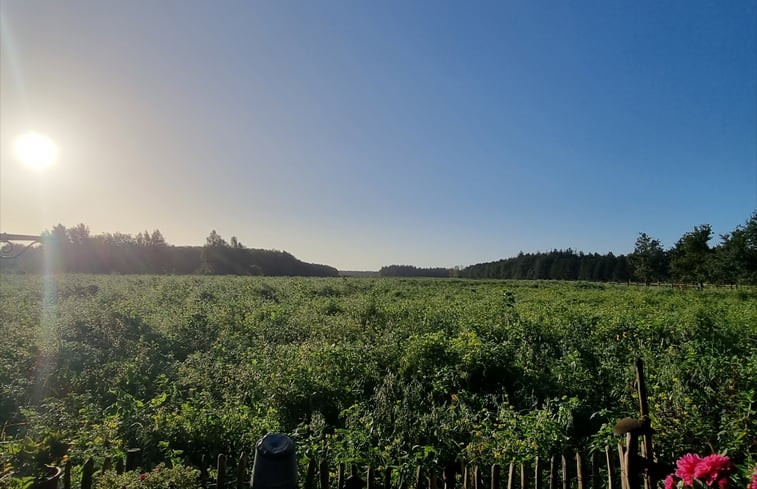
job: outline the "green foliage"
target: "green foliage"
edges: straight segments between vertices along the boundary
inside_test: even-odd
[[[197,462],[203,454],[247,452],[268,431],[282,431],[294,435],[304,458],[327,452],[340,460],[394,467],[397,477],[409,479],[417,462],[441,466],[467,458],[484,462],[528,459],[567,449],[600,449],[608,440],[609,427],[619,418],[636,414],[632,362],[637,356],[645,359],[656,444],[663,455],[726,450],[739,463],[747,462],[757,428],[754,403],[757,390],[757,295],[752,288],[687,290],[578,283],[455,280],[63,275],[45,276],[0,275],[0,332],[5,346],[0,352],[0,426],[5,426],[1,447],[4,464],[12,465],[17,476],[32,475],[67,452],[74,463],[121,454],[129,447],[141,446],[146,464],[181,456]]]
[[[144,473],[137,471],[130,471],[119,474],[112,470],[99,474],[94,481],[94,489],[163,489],[167,488],[180,489],[196,489],[200,487],[199,478],[199,470],[179,465],[170,468],[161,464],[151,471]]]

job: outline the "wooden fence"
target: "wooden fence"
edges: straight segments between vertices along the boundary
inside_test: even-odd
[[[614,428],[614,434],[620,438],[616,451],[606,446],[604,453],[594,452],[586,456],[579,453],[555,455],[544,461],[537,457],[531,462],[510,463],[503,466],[496,464],[484,467],[463,464],[437,469],[417,467],[414,480],[393,482],[391,467],[359,467],[352,464],[347,477],[345,464],[327,460],[310,460],[305,474],[301,474],[300,485],[303,489],[454,489],[459,485],[464,489],[641,489],[656,489],[658,479],[668,468],[657,462],[653,454],[647,395],[642,361],[637,358],[635,365],[640,417],[620,420]],[[233,459],[229,467],[227,455],[220,453],[214,461],[216,480],[211,480],[209,476],[210,457],[203,456],[200,466],[200,486],[205,489],[242,489],[250,484],[250,464],[246,452]],[[103,473],[113,469],[118,473],[137,469],[144,471],[151,469],[142,464],[141,449],[128,449],[125,458],[105,458],[98,470]],[[69,461],[62,469],[51,467],[51,474],[37,486],[41,489],[77,489],[72,486],[72,466]],[[79,489],[92,489],[96,469],[94,459],[89,459],[80,468]]]
[[[437,469],[417,467],[414,480],[393,482],[392,467],[360,467],[351,464],[348,471],[345,464],[322,460],[310,460],[305,473],[300,475],[300,486],[304,489],[533,489],[641,489],[642,482],[648,488],[653,488],[655,482],[648,477],[627,469],[628,450],[620,444],[617,452],[607,447],[603,453],[593,452],[587,456],[577,453],[567,455],[553,456],[548,460],[535,459],[530,462],[499,464],[488,466],[461,465]],[[149,471],[139,462],[139,450],[133,449],[127,453],[126,460],[106,458],[97,469],[92,458],[76,469],[68,462],[40,486],[46,489],[91,489],[97,472],[134,470]],[[251,474],[251,465],[245,452],[233,461],[233,467],[227,467],[227,455],[221,454],[214,460],[216,479],[209,478],[210,468],[204,459],[198,468],[200,472],[200,487],[207,489],[243,489],[248,487]],[[72,473],[78,469],[80,476],[78,484],[72,486]]]

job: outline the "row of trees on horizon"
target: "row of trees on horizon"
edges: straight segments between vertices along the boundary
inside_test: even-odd
[[[228,243],[214,229],[207,238],[204,246],[174,246],[167,243],[159,230],[132,235],[120,233],[91,235],[88,227],[82,223],[69,229],[60,224],[43,234],[42,246],[30,250],[15,259],[0,262],[1,270],[31,273],[52,272],[126,274],[217,274],[291,276],[338,276],[338,270],[329,266],[302,262],[292,255],[284,251],[247,248],[233,236]]]
[[[633,280],[648,284],[654,282],[738,284],[757,284],[757,211],[748,220],[730,233],[721,236],[718,245],[710,246],[713,236],[712,227],[706,223],[686,233],[669,249],[664,249],[660,241],[644,233],[640,233],[633,252],[627,255],[602,254],[577,252],[571,249],[532,253],[520,253],[515,257],[453,269],[443,268],[421,268],[410,265],[393,265],[382,267],[378,274],[385,277],[442,277],[601,281],[624,282]],[[83,223],[69,229],[60,224],[43,234],[43,245],[30,250],[16,259],[0,261],[0,270],[25,273],[56,272],[146,274],[215,274],[293,276],[336,276],[340,274],[335,267],[303,262],[285,251],[247,248],[234,236],[228,242],[213,229],[203,246],[175,246],[167,244],[160,231],[139,233],[135,236],[121,233],[93,235]]]
[[[634,251],[628,255],[602,254],[577,252],[571,249],[532,253],[521,253],[515,257],[473,265],[460,269],[447,269],[447,276],[469,278],[552,280],[616,282],[637,281],[647,284],[655,282],[672,282],[702,285],[706,283],[727,284],[757,284],[757,211],[746,222],[730,233],[720,236],[720,243],[715,246],[709,246],[713,236],[711,225],[695,226],[693,230],[684,234],[671,249],[664,249],[660,241],[641,232],[635,243]],[[443,276],[438,268],[420,268],[403,265],[393,265],[380,269],[381,276],[421,276],[436,277]]]

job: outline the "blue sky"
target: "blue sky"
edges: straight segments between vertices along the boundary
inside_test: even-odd
[[[628,253],[641,230],[670,246],[695,225],[710,223],[717,234],[729,232],[757,209],[757,6],[754,1],[438,2],[277,2],[133,1],[106,2],[3,0],[0,69],[0,230],[33,234],[57,224],[87,223],[93,232],[136,232],[158,228],[173,244],[202,244],[212,228],[251,247],[286,249],[300,258],[346,269],[373,269],[393,263],[439,266],[466,265],[532,251],[571,247],[588,252]],[[17,162],[13,149],[15,138],[31,129],[50,136],[59,147],[58,164],[42,173]]]

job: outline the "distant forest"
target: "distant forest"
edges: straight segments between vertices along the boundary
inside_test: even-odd
[[[473,265],[460,269],[420,268],[404,265],[395,265],[384,267],[379,271],[382,276],[431,277],[445,276],[442,270],[446,270],[446,276],[470,278],[569,280],[617,282],[636,281],[648,284],[655,282],[670,282],[702,285],[706,283],[725,284],[757,284],[757,213],[753,213],[749,219],[730,233],[720,236],[720,242],[715,246],[709,246],[713,236],[711,226],[707,224],[696,227],[682,236],[672,248],[664,249],[660,241],[641,232],[635,243],[634,251],[628,255],[600,254],[585,254],[571,249],[532,253],[521,253],[515,257]]]
[[[303,262],[284,251],[247,248],[234,237],[227,243],[214,229],[207,238],[204,246],[175,246],[167,244],[160,231],[139,233],[135,236],[120,233],[91,235],[88,227],[83,224],[70,228],[60,225],[43,234],[42,246],[31,249],[15,259],[0,261],[0,270],[7,271],[37,273],[47,270],[54,272],[125,274],[217,274],[291,276],[338,276],[338,270],[329,266]]]
[[[721,235],[718,245],[710,246],[713,236],[711,225],[701,225],[686,233],[669,249],[664,249],[660,241],[640,232],[632,254],[622,255],[577,252],[571,249],[519,254],[515,257],[453,269],[443,268],[421,268],[410,265],[393,265],[382,267],[377,275],[384,277],[453,277],[470,278],[608,281],[617,282],[636,281],[645,283],[664,282],[695,284],[757,284],[757,211],[748,220],[730,233]],[[247,248],[234,237],[227,242],[215,230],[210,233],[204,246],[175,246],[167,244],[160,231],[139,233],[135,236],[120,233],[92,235],[83,223],[69,229],[60,224],[43,234],[42,246],[31,249],[16,259],[0,261],[0,270],[5,272],[36,273],[48,270],[54,272],[144,274],[217,274],[291,276],[339,276],[338,270],[330,266],[303,262],[284,251]],[[349,275],[375,276],[376,272],[344,272]]]

